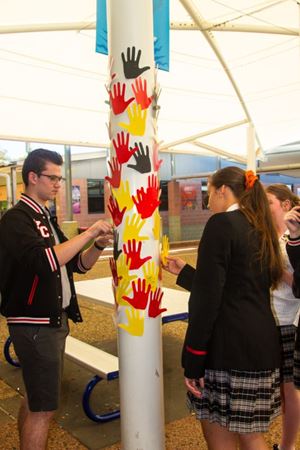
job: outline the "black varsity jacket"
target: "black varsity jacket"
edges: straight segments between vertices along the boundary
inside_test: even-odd
[[[0,222],[0,287],[2,300],[1,305],[1,314],[6,316],[8,325],[22,324],[35,325],[44,325],[54,327],[61,327],[62,299],[62,288],[60,267],[53,249],[55,241],[50,225],[43,209],[29,196],[23,194],[18,204],[5,213]],[[73,272],[85,273],[86,271],[81,263],[80,254],[78,254],[66,264],[71,290],[70,304],[67,309],[68,315],[74,322],[81,322],[82,320],[77,301],[73,278]],[[57,224],[56,218],[50,218],[61,243],[67,240]]]
[[[299,298],[300,296],[300,237],[293,239],[289,238],[288,242],[287,243],[286,248],[289,258],[294,270],[293,281],[293,292],[295,296],[295,297]]]

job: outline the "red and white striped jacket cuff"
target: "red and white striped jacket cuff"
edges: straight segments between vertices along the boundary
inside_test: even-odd
[[[46,318],[30,317],[24,317],[20,316],[22,317],[7,317],[7,324],[15,324],[20,323],[36,325],[41,324],[50,324],[50,318]]]
[[[79,268],[80,272],[86,273],[89,269],[85,267],[84,266],[82,263],[81,258],[81,254],[79,254],[77,262],[78,270]]]

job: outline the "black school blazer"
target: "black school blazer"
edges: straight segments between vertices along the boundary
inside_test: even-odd
[[[215,214],[208,221],[199,245],[197,266],[195,270],[187,264],[176,279],[179,285],[191,291],[189,302],[189,322],[182,354],[182,364],[187,378],[198,378],[204,376],[205,369],[258,371],[279,368],[280,364],[280,349],[278,332],[270,304],[270,275],[268,266],[261,266],[257,259],[259,241],[257,233],[240,210]]]

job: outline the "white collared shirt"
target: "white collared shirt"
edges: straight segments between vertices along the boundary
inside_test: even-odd
[[[293,294],[292,289],[285,281],[281,281],[276,289],[272,293],[272,307],[275,318],[277,325],[282,326],[294,324],[299,312],[300,300],[296,298]],[[290,263],[287,253],[286,249],[286,245],[288,238],[289,231],[287,229],[279,239],[279,243],[283,261],[284,270],[290,273],[293,273],[293,269]]]
[[[62,265],[64,266],[60,266],[61,277],[62,289],[62,308],[65,309],[69,306],[72,293],[71,294],[71,289],[68,275],[66,267],[66,265]],[[49,212],[47,209],[41,206],[46,215],[53,234],[54,236],[56,246],[57,245],[61,244],[60,243],[58,236],[54,227],[51,222]]]
[[[239,209],[239,204],[237,203],[233,203],[232,205],[227,208],[226,212],[234,211],[238,209]]]

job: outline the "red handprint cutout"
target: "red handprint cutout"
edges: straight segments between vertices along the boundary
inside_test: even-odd
[[[111,172],[111,177],[107,176],[105,178],[110,184],[112,187],[117,188],[120,186],[121,174],[121,164],[119,164],[118,159],[115,157],[112,158],[112,164],[109,160],[108,162]]]
[[[110,267],[113,279],[114,286],[118,286],[119,279],[122,277],[118,277],[117,267],[115,259],[112,257],[110,257],[109,260]]]
[[[163,295],[163,293],[160,288],[159,288],[154,291],[150,293],[150,300],[148,312],[148,316],[154,318],[161,314],[162,313],[168,309],[164,308],[160,308],[161,303]]]
[[[132,82],[132,89],[134,93],[137,104],[141,105],[141,109],[143,110],[148,108],[152,101],[152,97],[148,97],[147,94],[147,82],[145,78],[144,80],[144,84],[142,78],[137,78],[133,84]]]
[[[118,203],[111,195],[109,199],[109,203],[107,206],[110,212],[114,222],[115,226],[117,226],[121,224],[123,219],[124,214],[126,210],[126,207],[123,208],[122,211],[120,211]]]
[[[114,84],[113,87],[113,95],[111,91],[109,92],[112,109],[115,115],[117,115],[123,113],[131,102],[135,99],[132,97],[126,101],[125,98],[125,92],[126,86],[124,82],[122,85],[122,89],[119,81],[118,83]]]
[[[151,259],[151,255],[142,259],[140,255],[142,247],[142,243],[141,241],[137,244],[135,239],[127,241],[127,247],[126,244],[123,244],[123,250],[126,255],[127,259],[127,264],[128,264],[130,260],[129,270],[139,269],[144,263],[150,259]]]
[[[132,197],[137,209],[140,214],[142,219],[150,217],[153,213],[160,203],[159,199],[160,193],[158,179],[153,173],[151,176],[148,176],[148,186],[146,192],[143,187],[137,190],[137,199],[133,195]]]
[[[153,146],[153,169],[154,171],[158,171],[163,161],[158,159],[158,155],[159,145],[161,145],[157,142],[155,142]]]
[[[146,286],[146,280],[144,279],[138,278],[138,280],[134,281],[132,281],[133,297],[133,298],[126,296],[121,297],[126,301],[132,306],[136,309],[145,310],[147,306],[149,294],[150,293],[151,285]]]
[[[130,158],[138,149],[138,147],[134,147],[129,150],[129,133],[126,133],[126,139],[125,137],[125,133],[122,131],[121,133],[117,133],[117,143],[114,138],[113,141],[113,145],[115,149],[117,156],[117,158],[120,164],[126,163]]]

